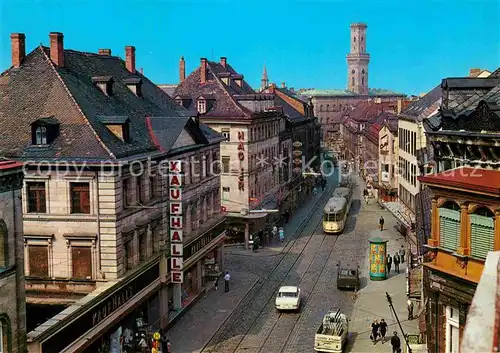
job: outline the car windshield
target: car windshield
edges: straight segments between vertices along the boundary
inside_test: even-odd
[[[297,297],[297,292],[280,292],[279,295],[279,297],[293,297],[293,298]]]
[[[356,271],[354,270],[340,270],[340,275],[343,276],[356,276]]]

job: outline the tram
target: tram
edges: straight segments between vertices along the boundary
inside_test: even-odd
[[[330,198],[324,208],[323,227],[324,232],[328,234],[336,234],[341,233],[344,229],[352,203],[352,196],[353,190],[350,188],[340,187],[335,189],[332,199]]]

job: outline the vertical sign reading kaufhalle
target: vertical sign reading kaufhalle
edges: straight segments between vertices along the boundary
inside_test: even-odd
[[[171,283],[183,283],[183,225],[182,202],[182,161],[178,160],[169,162],[169,223],[171,260]]]

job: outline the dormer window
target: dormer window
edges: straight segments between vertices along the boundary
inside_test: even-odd
[[[59,133],[59,123],[54,117],[48,117],[39,119],[32,123],[32,144],[40,146],[49,145],[56,139]]]
[[[142,79],[139,77],[130,77],[123,80],[124,84],[138,97],[142,97]]]
[[[206,108],[207,103],[205,99],[199,99],[197,102],[197,111],[201,114],[202,114],[206,113],[207,109]]]
[[[231,82],[231,73],[229,72],[223,72],[219,74],[219,76],[224,83],[225,85],[229,86]]]
[[[242,87],[243,83],[243,75],[237,74],[233,75],[232,74],[232,78],[236,84],[240,87]]]
[[[191,97],[189,96],[181,96],[179,95],[175,97],[175,101],[181,106],[187,109],[188,109],[191,103]]]
[[[110,96],[113,94],[113,84],[114,80],[112,76],[94,76],[96,77],[92,77],[92,81],[105,95]]]
[[[99,122],[103,124],[113,135],[119,139],[124,142],[130,142],[129,127],[130,119],[126,116],[97,116]]]

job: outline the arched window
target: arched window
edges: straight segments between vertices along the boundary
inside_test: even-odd
[[[355,79],[356,78],[352,77],[352,84],[354,87],[355,83]]]
[[[456,251],[460,244],[460,208],[458,204],[452,201],[447,201],[439,208],[440,246],[446,250],[452,251]]]
[[[36,145],[46,145],[47,143],[47,130],[46,126],[37,126],[35,132],[35,141]]]
[[[326,106],[326,111],[330,111],[330,106],[328,103]]]
[[[365,74],[365,70],[363,68],[362,73],[363,74]]]
[[[363,86],[365,83],[364,77],[361,78],[362,84]]]
[[[356,37],[355,38],[354,36],[353,41],[356,42]]]
[[[5,223],[1,218],[0,220],[0,268],[8,266],[8,249],[7,245],[8,243],[8,239],[7,228]]]
[[[355,70],[353,69],[351,73],[354,74],[355,74]]]
[[[323,111],[323,105],[320,105],[320,111]]]
[[[1,313],[0,314],[0,353],[4,353],[11,352],[12,350],[12,341],[11,335],[12,337],[11,328],[11,322],[7,314]]]
[[[488,207],[480,207],[474,211],[474,213],[470,215],[471,229],[471,256],[478,258],[485,259],[488,252],[494,250],[494,236],[495,232],[494,225],[494,214]]]

